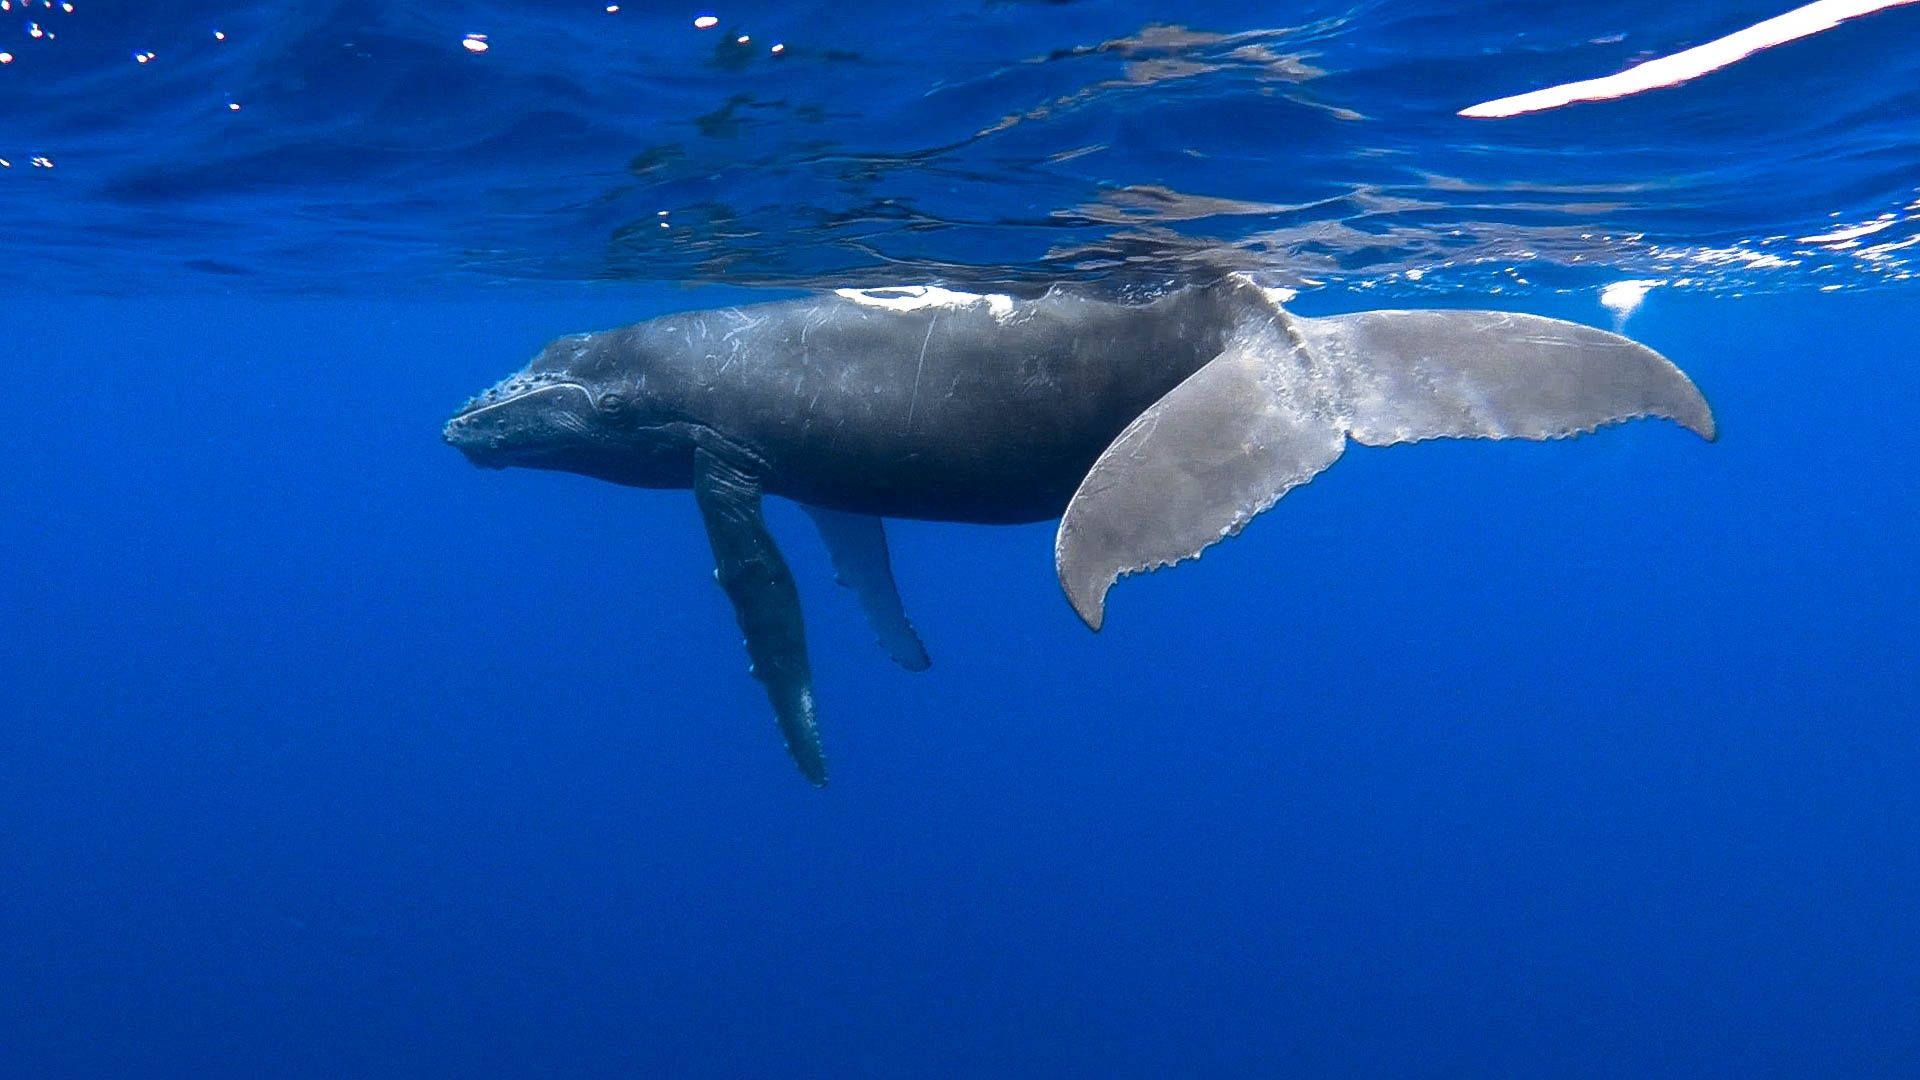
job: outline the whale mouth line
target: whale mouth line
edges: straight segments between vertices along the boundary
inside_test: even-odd
[[[572,381],[548,380],[531,380],[515,377],[465,402],[448,421],[449,425],[468,420],[500,407],[520,402],[537,394],[552,390],[572,389],[580,392],[591,403],[594,397],[584,384]]]

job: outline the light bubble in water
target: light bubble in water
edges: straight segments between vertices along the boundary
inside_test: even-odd
[[[1650,289],[1665,283],[1657,280],[1629,279],[1611,283],[1602,289],[1600,303],[1614,314],[1617,327],[1623,324],[1639,307]]]

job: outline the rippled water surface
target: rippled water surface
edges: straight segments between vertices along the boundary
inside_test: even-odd
[[[1073,278],[1162,281],[1193,269],[1250,268],[1277,285],[1352,284],[1394,292],[1582,287],[1627,275],[1714,289],[1864,286],[1907,277],[1920,227],[1920,8],[1895,8],[1760,54],[1677,88],[1498,121],[1456,115],[1474,102],[1613,71],[1733,32],[1780,11],[1770,4],[1411,2],[1150,5],[1088,2],[662,4],[553,3],[202,5],[11,0],[0,33],[13,60],[0,68],[0,187],[10,208],[3,276],[124,292],[200,275],[267,291],[442,289],[479,281],[628,279],[806,285],[937,279],[964,283]]]

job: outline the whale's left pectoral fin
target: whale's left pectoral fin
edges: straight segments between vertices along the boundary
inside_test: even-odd
[[[893,575],[883,519],[874,515],[855,514],[803,504],[829,550],[838,583],[855,591],[873,633],[892,659],[907,671],[924,671],[931,665],[926,649],[905,614]]]
[[[807,779],[817,786],[827,783],[826,763],[818,732],[800,604],[793,578],[764,521],[759,478],[705,447],[697,451],[694,490],[716,561],[716,578],[731,601],[744,636],[754,676],[763,684],[790,754]]]

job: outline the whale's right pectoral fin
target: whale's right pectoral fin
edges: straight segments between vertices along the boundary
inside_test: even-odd
[[[1377,311],[1325,318],[1298,318],[1273,308],[1248,317],[1225,350],[1138,417],[1099,457],[1066,508],[1056,538],[1056,568],[1067,597],[1089,627],[1101,627],[1105,594],[1117,577],[1195,557],[1339,458],[1347,438],[1375,446],[1439,437],[1556,439],[1635,417],[1666,417],[1711,440],[1716,426],[1706,402],[1683,373],[1658,353],[1621,336],[1574,323],[1528,315],[1480,311]]]
[[[817,726],[800,603],[793,578],[763,519],[760,481],[713,451],[697,449],[694,490],[716,562],[716,578],[731,601],[744,636],[754,676],[763,684],[790,754],[807,779],[817,786],[827,783],[827,768]]]
[[[893,575],[883,519],[876,516],[850,513],[804,505],[827,547],[834,566],[836,582],[855,591],[868,622],[881,645],[898,665],[910,671],[924,671],[931,665],[924,646],[904,612]]]

